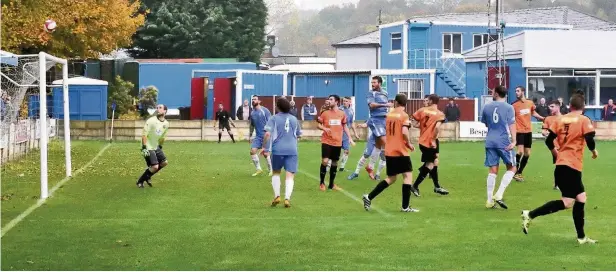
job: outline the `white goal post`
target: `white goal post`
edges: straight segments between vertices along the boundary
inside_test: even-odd
[[[62,105],[63,109],[65,170],[66,177],[72,177],[70,129],[69,94],[68,89],[68,61],[43,52],[31,55],[17,55],[1,50],[0,59],[1,68],[0,75],[1,85],[0,90],[3,96],[2,105],[2,116],[0,123],[0,147],[10,147],[12,139],[10,128],[21,122],[31,121],[38,122],[38,131],[33,134],[40,134],[31,138],[34,139],[39,138],[38,143],[40,150],[40,200],[49,198],[48,175],[48,148],[49,136],[48,125],[51,125],[52,119],[48,120],[48,114],[47,89],[53,87],[62,87]],[[39,98],[38,113],[38,120],[22,120],[26,119],[36,119],[36,114],[32,113],[27,116],[20,116],[20,107],[29,100],[29,96],[38,94]],[[48,83],[47,71],[59,64],[62,68],[62,85],[54,85],[51,79]],[[31,102],[30,107],[37,108]],[[60,104],[53,109],[59,109]]]

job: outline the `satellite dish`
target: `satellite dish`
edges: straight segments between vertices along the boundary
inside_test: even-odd
[[[271,52],[272,56],[274,57],[278,57],[280,54],[280,49],[277,47],[272,47]]]

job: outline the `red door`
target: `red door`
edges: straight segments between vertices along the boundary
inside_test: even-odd
[[[214,112],[218,111],[218,105],[222,103],[225,110],[226,110],[230,113],[234,111],[231,108],[231,80],[228,78],[218,78],[214,80],[214,90],[213,94],[214,98],[213,102]],[[212,118],[216,118],[213,115]]]
[[[488,87],[491,91],[492,90],[497,86],[499,85],[499,78],[497,77],[498,69],[498,68],[493,67],[489,67],[488,74]],[[509,85],[510,85],[509,76],[509,70],[508,66],[504,66],[502,78],[504,79],[504,87],[508,89]]]
[[[205,82],[205,78],[191,78],[191,99],[190,118],[191,120],[200,119],[204,119],[205,92],[206,90]]]

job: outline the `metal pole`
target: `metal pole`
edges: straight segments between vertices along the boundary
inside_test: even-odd
[[[41,52],[39,54],[39,99],[40,107],[39,111],[40,133],[40,166],[41,192],[40,199],[42,200],[48,198],[48,181],[47,158],[48,149],[47,114],[47,109],[46,86],[45,87],[46,79],[46,62],[45,53]]]
[[[66,176],[71,178],[72,174],[72,170],[71,147],[70,122],[69,94],[68,77],[68,65],[63,63],[63,81],[62,86],[63,90],[64,118],[64,132],[65,154],[65,158]]]

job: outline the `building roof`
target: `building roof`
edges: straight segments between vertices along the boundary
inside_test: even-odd
[[[522,64],[525,68],[568,69],[616,69],[616,54],[611,53],[616,43],[616,31],[582,30],[526,30],[506,38],[503,42],[507,59],[522,59]],[[482,62],[486,60],[486,45],[464,52],[465,62]]]
[[[333,44],[331,45],[334,47],[357,46],[361,45],[366,46],[372,46],[376,47],[380,46],[379,35],[379,31],[374,31],[352,38]]]
[[[95,79],[84,77],[73,77],[75,78],[70,78],[66,81],[68,81],[68,85],[89,85],[87,86],[98,85],[107,86],[109,82],[102,80]],[[62,79],[59,79],[54,81],[51,83],[55,85],[59,85],[63,84]]]
[[[554,7],[526,9],[515,10],[504,12],[504,18],[501,18],[508,24],[512,24],[531,25],[535,24],[548,25],[562,25],[560,26],[570,25],[573,29],[590,30],[616,30],[616,24],[582,12],[577,11],[565,6],[560,7]],[[429,22],[433,21],[444,22],[448,22],[452,24],[459,23],[476,23],[487,24],[488,20],[487,12],[476,12],[472,13],[452,13],[435,15],[417,16],[409,18],[408,21]],[[382,27],[402,24],[404,21],[394,23],[381,26]]]

